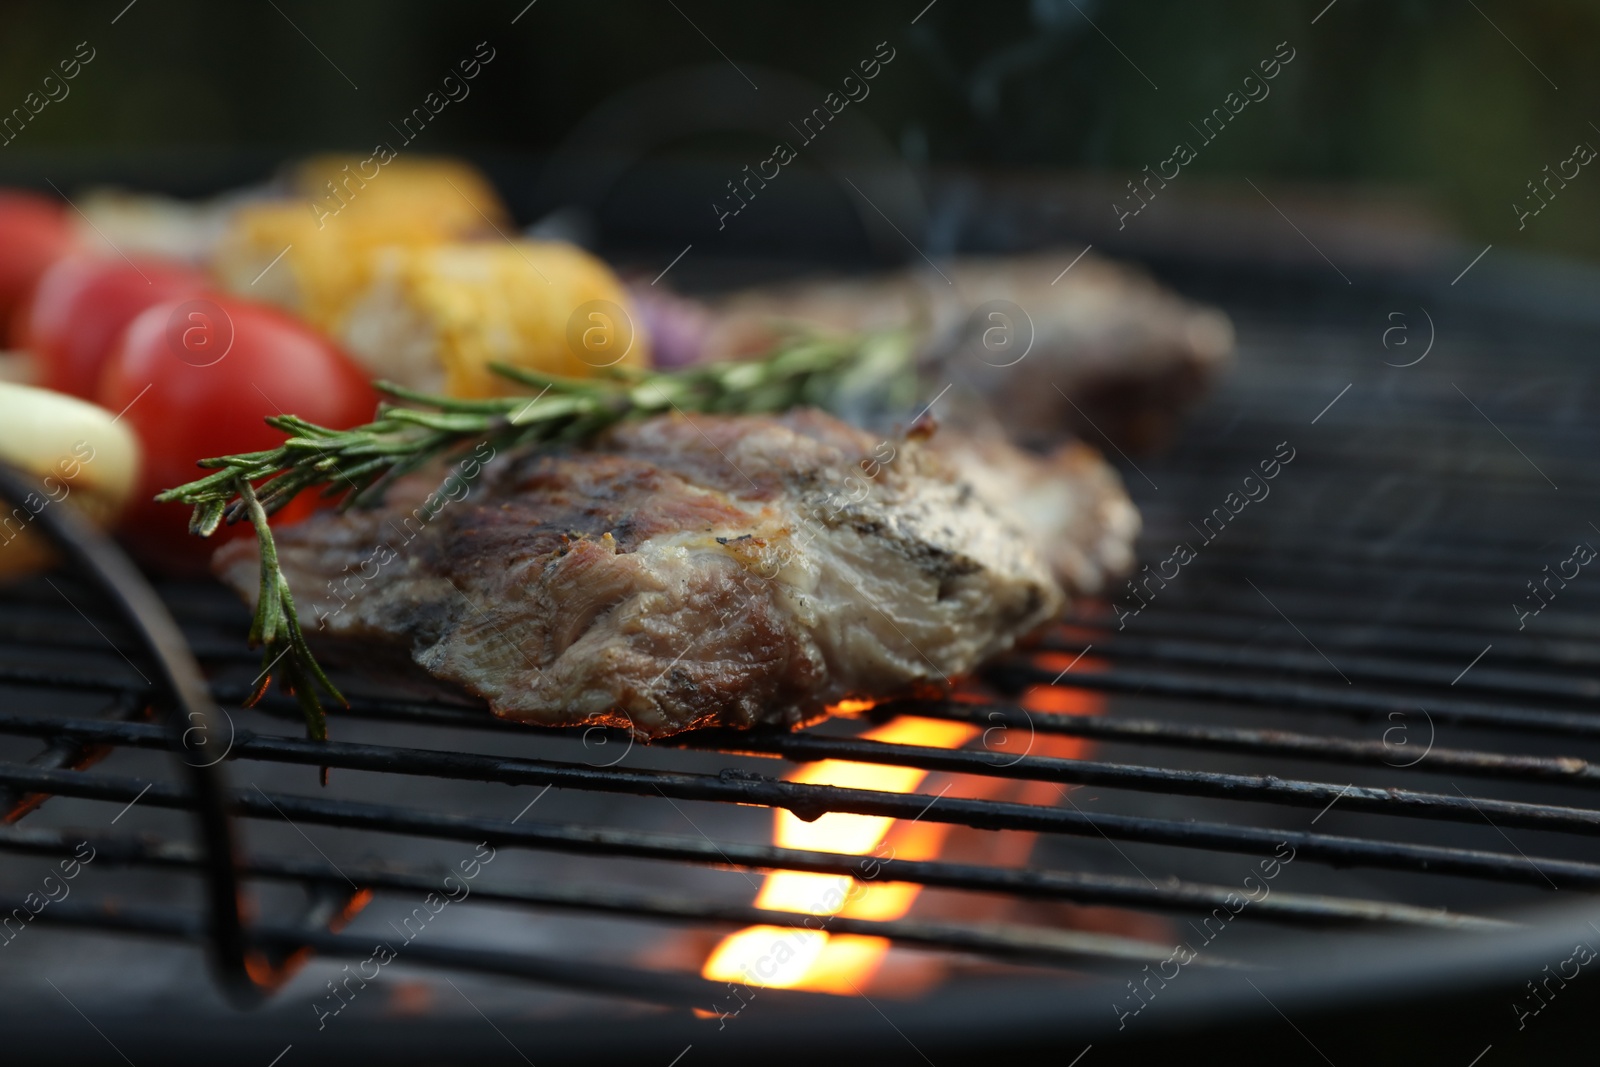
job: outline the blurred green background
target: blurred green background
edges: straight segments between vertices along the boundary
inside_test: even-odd
[[[145,0],[74,4],[9,0],[0,9],[0,113],[17,106],[83,40],[96,50],[93,62],[0,153],[0,180],[33,182],[55,163],[153,154],[209,160],[245,150],[255,159],[323,149],[366,150],[484,39],[498,54],[474,84],[474,95],[425,132],[415,147],[426,152],[546,153],[612,94],[678,69],[723,61],[777,68],[829,87],[884,39],[899,55],[856,111],[914,164],[1059,168],[1119,175],[1169,156],[1173,142],[1286,39],[1298,52],[1264,103],[1252,106],[1190,169],[1198,175],[1409,188],[1470,236],[1524,248],[1600,257],[1600,176],[1584,171],[1560,192],[1559,203],[1519,232],[1512,204],[1528,196],[1525,183],[1569,156],[1579,140],[1600,146],[1596,41],[1600,39],[1600,3],[1581,0],[1334,0],[1195,3],[1182,0],[985,2],[938,0],[911,25],[926,1],[754,5],[740,0],[496,0],[310,3],[299,0]]]

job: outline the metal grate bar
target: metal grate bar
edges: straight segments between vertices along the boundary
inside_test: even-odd
[[[1274,674],[1329,676],[1329,661],[1308,647],[1269,650],[1216,642],[1115,635],[1096,642],[1106,652],[1114,652],[1118,659],[1136,663],[1177,664],[1225,669],[1233,674],[1253,670]],[[1589,676],[1561,675],[1481,667],[1457,683],[1461,691],[1503,694],[1590,706],[1600,697],[1600,682]],[[1336,668],[1353,683],[1393,683],[1437,689],[1449,688],[1461,669],[1460,663],[1428,663],[1348,653],[1339,657]],[[1081,643],[1051,642],[1047,647],[1073,654],[1084,651]]]
[[[1466,596],[1476,600],[1486,591],[1494,595],[1503,590],[1511,597],[1524,590],[1523,581],[1553,575],[1555,564],[1572,551],[1570,541],[1561,548],[1530,546],[1520,555],[1498,557],[1487,562],[1455,564],[1415,559],[1397,562],[1366,558],[1316,559],[1262,546],[1244,550],[1218,551],[1224,542],[1220,539],[1200,546],[1206,557],[1204,572],[1215,581],[1216,576],[1247,574],[1259,582],[1266,576],[1285,575],[1300,588],[1335,591],[1355,579],[1379,580],[1393,577],[1398,568],[1409,582],[1448,583],[1440,589],[1455,599]],[[1575,581],[1553,587],[1565,598],[1593,603],[1600,595],[1600,591]],[[1173,543],[1152,542],[1142,559],[1159,559],[1172,551]],[[1550,572],[1539,569],[1548,562]],[[1186,538],[1192,544],[1197,537]]]
[[[802,817],[831,811],[883,816],[885,804],[896,808],[896,815],[995,828],[1077,832],[1087,815],[1034,805],[811,785],[754,776],[601,768],[553,761],[257,735],[241,731],[235,735],[230,757],[343,769],[524,785],[760,805],[791,810]],[[838,759],[939,771],[1319,808],[1338,800],[1350,811],[1542,830],[1590,836],[1600,835],[1600,810],[1396,789],[1112,763],[1095,760],[1011,755],[984,750],[958,750],[803,734],[764,734],[724,739],[724,746],[803,760]],[[67,720],[0,714],[0,732],[69,739],[75,742],[165,749],[168,739],[163,728],[147,724]]]
[[[1037,926],[991,923],[978,926],[910,920],[887,921],[771,910],[598,885],[522,884],[514,887],[475,882],[466,900],[682,924],[787,926],[843,934],[880,937],[928,949],[981,954],[996,959],[1077,969],[1121,961],[1157,962],[1170,954],[1170,947],[1124,937]],[[298,858],[258,855],[241,859],[240,869],[249,877],[347,890],[351,881],[367,889],[422,894],[439,891],[444,871],[346,865],[339,868]],[[1412,925],[1458,929],[1505,929],[1513,923],[1421,909],[1389,909],[1381,913],[1356,900],[1316,898],[1318,922],[1358,921],[1383,922],[1407,921]],[[190,846],[89,837],[97,861],[200,873],[204,859]],[[43,855],[71,856],[74,845],[60,835],[46,832],[20,836],[0,835],[0,848]],[[1211,962],[1224,968],[1240,965],[1220,958]],[[1222,894],[1220,887],[1204,887]]]
[[[1479,751],[1430,748],[1424,760],[1396,760],[1407,753],[1382,741],[1366,741],[1285,731],[1185,725],[1162,721],[1070,715],[1031,711],[1014,705],[995,704],[973,705],[955,702],[907,701],[880,705],[874,712],[909,714],[965,721],[988,727],[1005,727],[1128,743],[1224,751],[1257,756],[1280,756],[1310,761],[1342,763],[1419,773],[1444,773],[1588,788],[1600,787],[1600,767],[1580,758],[1515,755]],[[724,747],[737,750],[739,742],[725,738]],[[699,738],[692,735],[681,743],[699,746]]]
[[[558,988],[675,1007],[705,1006],[727,992],[725,985],[682,974],[600,964],[481,947],[407,941],[401,958],[410,963],[520,979]],[[137,935],[204,945],[210,938],[203,922],[191,911],[130,905],[111,900],[99,905],[63,901],[38,912],[34,920],[53,925]],[[342,934],[299,926],[259,923],[250,927],[250,942],[281,955],[311,949],[328,958],[367,959],[374,953],[371,935]],[[778,989],[783,999],[799,1005],[814,1004],[823,999],[818,995]],[[22,907],[22,901],[0,899],[0,915]]]
[[[85,769],[99,762],[110,750],[108,746],[95,742],[57,737],[27,762],[29,766],[57,769]],[[49,799],[49,793],[17,793],[7,790],[0,790],[0,823],[10,824],[15,823],[36,810]],[[130,694],[122,694],[113,699],[104,717],[111,720],[124,720],[144,715],[146,702]]]
[[[1600,865],[1577,861],[1399,842],[1386,842],[1319,833],[1109,814],[1091,817],[1084,812],[989,802],[969,813],[967,802],[913,794],[890,795],[814,786],[812,795],[775,794],[797,807],[899,818],[916,818],[936,800],[954,810],[942,812],[942,819],[985,829],[1059,833],[1266,856],[1287,845],[1296,856],[1329,864],[1472,877],[1555,889],[1557,876],[1568,889],[1600,890]],[[640,832],[548,824],[519,824],[483,817],[450,816],[389,805],[317,799],[286,794],[234,792],[229,798],[231,810],[251,818],[287,818],[336,827],[538,847],[559,851],[846,874],[852,869],[836,854],[713,842],[705,838],[679,838]],[[126,802],[143,792],[147,805],[180,808],[191,806],[187,792],[177,787],[79,772],[0,768],[0,783],[86,798]],[[747,785],[785,787],[795,783],[759,781]],[[900,874],[896,866],[894,880],[915,881]],[[849,857],[858,866],[862,857]]]
[[[1242,730],[1223,727],[1195,727],[1165,722],[1110,717],[1065,715],[1029,710],[1003,702],[972,703],[914,699],[886,702],[873,709],[875,719],[902,714],[967,721],[987,728],[998,726],[1108,740],[1202,748],[1347,763],[1369,763],[1390,771],[1443,772],[1581,786],[1600,784],[1600,767],[1575,757],[1541,757],[1433,748],[1426,762],[1397,769],[1394,764],[1395,749],[1377,741],[1369,742],[1275,730]],[[360,718],[525,735],[526,725],[495,717],[480,708],[393,702],[376,707],[357,698],[339,714]],[[764,731],[730,732],[707,730],[652,741],[654,747],[691,747],[730,752],[753,751],[749,739],[766,736]],[[291,702],[268,700],[256,709],[298,723],[301,714]],[[548,730],[552,735],[577,737],[586,730]],[[625,737],[624,731],[608,731],[615,738]]]
[[[1481,610],[1468,605],[1446,608],[1393,599],[1376,608],[1372,599],[1352,595],[1338,596],[1331,592],[1315,596],[1292,589],[1281,592],[1269,585],[1275,601],[1303,627],[1333,624],[1364,625],[1381,633],[1395,630],[1420,629],[1456,634],[1519,636],[1509,625],[1516,620],[1508,609]],[[1140,625],[1153,617],[1172,617],[1203,625],[1203,619],[1216,615],[1281,623],[1281,617],[1253,591],[1226,586],[1207,586],[1203,600],[1174,585],[1171,597],[1163,596],[1138,617]],[[1544,637],[1591,641],[1600,636],[1600,625],[1593,614],[1566,616],[1556,613],[1538,620],[1538,633]],[[1113,589],[1108,594],[1131,605],[1130,594]],[[1109,626],[1118,622],[1107,608],[1099,615]]]
[[[1093,905],[1121,905],[1161,911],[1204,914],[1227,905],[1237,888],[1173,879],[1157,886],[1139,879],[1084,873],[981,866],[951,862],[892,859],[880,861],[893,874],[880,878],[951,890],[988,893],[999,892],[1038,899]],[[1492,929],[1513,925],[1502,920],[1396,903],[1278,890],[1251,905],[1250,915],[1257,921],[1298,926],[1314,926],[1368,923],[1444,929]],[[51,830],[0,828],[0,849],[29,854],[63,855],[86,836],[107,862],[185,868],[197,854],[187,846],[136,839],[76,835],[69,841]],[[246,872],[259,876],[345,881],[340,873],[360,872],[362,885],[395,888],[413,887],[383,880],[405,874],[387,866],[373,870],[350,866],[338,869],[303,860],[286,860],[276,869],[273,860],[258,856]],[[748,856],[752,869],[791,869],[856,878],[863,876],[863,857],[772,848],[767,857],[799,856],[805,858],[805,866]],[[601,887],[546,887],[547,900],[532,889],[526,903],[557,904],[572,897],[576,908],[592,903],[607,908],[617,890]],[[798,913],[772,913],[787,916],[779,924],[804,921]],[[668,842],[692,840],[652,834],[653,839]],[[736,910],[714,910],[717,917],[743,913]],[[735,851],[746,854],[751,846],[732,846]],[[650,854],[643,859],[677,858]],[[516,902],[507,890],[507,902]]]
[[[1223,640],[1262,646],[1304,648],[1304,638],[1287,626],[1263,627],[1263,616],[1232,616],[1220,612],[1183,614],[1151,610],[1138,616],[1137,633],[1120,631],[1113,616],[1087,611],[1046,635],[1041,646],[1054,650],[1066,650],[1088,640],[1107,653],[1117,648],[1125,637]],[[1304,628],[1322,649],[1369,649],[1378,644],[1387,652],[1458,663],[1475,655],[1485,647],[1481,631],[1458,632],[1435,629],[1423,631],[1372,620],[1359,624],[1309,624]],[[1593,641],[1494,632],[1495,661],[1513,661],[1520,665],[1541,664],[1557,670],[1600,668],[1600,645]]]
[[[1117,669],[1109,672],[1072,674],[1073,687],[1109,692],[1236,705],[1337,713],[1360,719],[1386,719],[1391,713],[1414,714],[1422,707],[1416,697],[1359,690],[1271,680],[1242,680],[1224,676],[1187,675],[1167,672]],[[1591,738],[1600,737],[1600,717],[1591,713],[1553,711],[1537,708],[1479,703],[1430,695],[1426,711],[1438,722]],[[986,675],[1008,681],[1017,688],[1053,682],[1059,673],[1013,658],[999,662],[986,671]]]
[[[1498,545],[1477,539],[1435,544],[1431,539],[1426,549],[1386,539],[1356,540],[1337,539],[1325,542],[1302,538],[1289,531],[1280,531],[1280,536],[1267,541],[1247,529],[1238,536],[1220,537],[1206,546],[1206,556],[1258,562],[1269,557],[1283,563],[1292,561],[1299,566],[1288,568],[1299,574],[1304,566],[1344,565],[1348,563],[1367,564],[1384,569],[1380,577],[1390,577],[1397,567],[1409,575],[1417,570],[1455,575],[1495,571],[1512,576],[1525,573],[1528,560],[1549,550],[1548,546],[1521,542]],[[1141,535],[1141,547],[1157,548],[1173,534],[1180,534],[1185,527],[1177,523],[1169,530]]]

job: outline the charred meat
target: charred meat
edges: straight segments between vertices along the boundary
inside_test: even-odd
[[[709,725],[799,724],[846,698],[878,698],[936,685],[972,669],[1060,611],[1065,597],[1038,545],[1065,533],[1028,529],[1025,515],[977,488],[938,450],[919,439],[881,440],[819,411],[801,409],[779,416],[667,416],[619,425],[583,447],[503,456],[470,471],[459,494],[429,495],[439,480],[396,485],[380,508],[319,515],[277,533],[278,554],[307,624],[335,636],[400,646],[428,672],[480,694],[500,716],[549,725],[610,724],[649,738]],[[253,598],[258,586],[256,545],[240,540],[218,550],[215,568],[240,594]]]

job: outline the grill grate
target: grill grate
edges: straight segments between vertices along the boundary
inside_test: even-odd
[[[1453,931],[1463,938],[1512,924],[1519,908],[1600,888],[1591,840],[1600,830],[1596,769],[1600,590],[1576,579],[1522,632],[1503,606],[1583,533],[1582,505],[1597,494],[1580,467],[1595,438],[1575,427],[1508,415],[1497,427],[1561,481],[1560,499],[1467,412],[1396,424],[1354,396],[1319,426],[1279,419],[1276,386],[1242,373],[1175,455],[1128,478],[1148,519],[1140,558],[1159,560],[1181,539],[1198,545],[1197,559],[1122,627],[1106,601],[1085,602],[1034,646],[996,662],[960,699],[899,701],[872,709],[873,720],[912,713],[1002,731],[1002,744],[948,750],[861,740],[857,723],[838,720],[793,734],[707,732],[641,747],[612,731],[541,731],[497,721],[466,701],[408,690],[367,670],[334,671],[353,704],[332,717],[333,743],[301,741],[295,708],[275,696],[250,712],[238,707],[259,664],[243,647],[244,610],[216,586],[171,584],[161,591],[229,719],[207,728],[230,736],[216,797],[252,840],[277,823],[277,849],[248,848],[229,866],[179,820],[145,832],[119,831],[121,813],[206,810],[204,775],[172,772],[173,727],[155,713],[139,638],[68,574],[20,584],[0,598],[0,848],[17,856],[64,858],[88,840],[103,867],[168,874],[192,887],[163,898],[104,875],[103,892],[44,908],[39,922],[203,944],[220,938],[197,890],[229,869],[249,888],[302,887],[298,908],[249,922],[248,942],[278,967],[265,992],[312,954],[359,959],[372,939],[345,931],[375,895],[411,899],[439,885],[428,862],[352,860],[362,850],[406,857],[415,842],[482,842],[530,856],[541,878],[486,877],[463,906],[588,915],[645,928],[799,924],[806,916],[749,907],[748,873],[787,870],[864,877],[862,857],[771,846],[749,809],[858,813],[1040,836],[1030,863],[888,859],[878,877],[941,889],[971,902],[973,918],[831,919],[827,928],[999,965],[1095,973],[1166,958],[1170,943],[1070,925],[1058,911],[999,921],[984,902],[1101,905],[1180,922],[1224,905],[1246,858],[1296,850],[1285,886],[1239,915],[1241,926],[1290,932],[1331,926]],[[723,990],[681,969],[439,939],[408,949],[408,961],[654,1003],[706,1005]],[[781,780],[788,765],[822,758],[913,767],[950,777],[1041,784],[1055,791],[1048,801],[822,787]],[[1190,528],[1259,459],[1288,437],[1300,452],[1265,499],[1205,545]],[[636,861],[721,875],[716,892],[645,890]],[[1104,715],[1043,710],[1039,686],[1110,696]],[[1031,753],[1037,738],[1076,738],[1100,746],[1082,759]],[[1413,401],[1422,410],[1445,409],[1441,380],[1419,377]],[[550,790],[581,805],[582,819],[535,807]],[[815,995],[774,991],[772,1002],[809,1003]],[[1473,392],[1494,396],[1493,376],[1481,371]],[[23,904],[12,878],[0,912]],[[1239,965],[1207,952],[1199,966]]]

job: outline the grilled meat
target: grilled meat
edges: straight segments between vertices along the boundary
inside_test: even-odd
[[[1234,332],[1225,314],[1184,300],[1132,268],[1073,252],[1004,257],[960,257],[941,264],[937,272],[924,268],[865,277],[820,279],[744,289],[703,305],[639,286],[641,309],[661,341],[657,357],[663,364],[734,359],[761,353],[798,326],[844,333],[908,327],[916,331],[928,376],[964,386],[1006,414],[1006,433],[1020,443],[1049,448],[1073,433],[1096,440],[1102,433],[1128,450],[1148,450],[1168,440],[1179,418],[1231,359]]]
[[[1058,612],[1064,596],[1016,512],[993,506],[938,453],[918,440],[881,441],[816,410],[797,410],[781,416],[666,416],[616,427],[585,448],[500,457],[455,491],[423,501],[430,484],[398,485],[380,509],[321,515],[277,533],[279,558],[306,619],[332,635],[402,644],[425,669],[482,695],[498,715],[550,725],[612,724],[651,738],[701,726],[803,723],[844,698],[889,696],[964,673]],[[239,540],[218,550],[217,572],[247,598],[259,587],[255,544]]]
[[[1112,580],[1134,569],[1133,544],[1142,522],[1118,475],[1095,450],[1079,442],[1064,443],[1045,456],[1011,446],[996,427],[986,426],[969,432],[938,432],[928,445],[948,461],[993,509],[1010,515],[1034,537],[1039,552],[1067,592],[1091,596],[1103,592]]]

